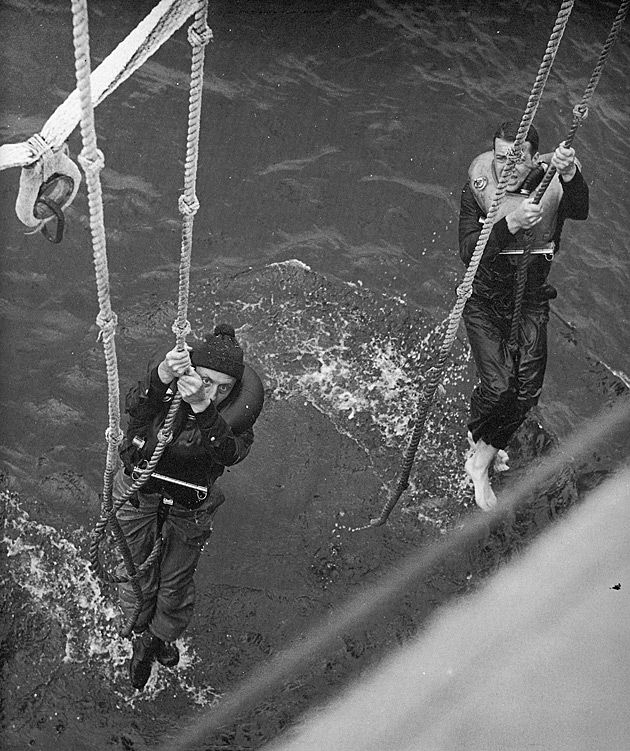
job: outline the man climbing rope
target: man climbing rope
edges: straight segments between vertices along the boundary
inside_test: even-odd
[[[204,545],[211,533],[214,514],[225,499],[222,491],[214,484],[226,467],[240,462],[248,455],[254,437],[251,425],[242,430],[243,421],[233,420],[235,431],[222,415],[223,410],[239,413],[238,401],[244,372],[243,351],[236,340],[234,328],[222,323],[205,340],[183,350],[171,349],[157,366],[150,363],[146,378],[128,392],[125,406],[130,418],[120,453],[124,465],[114,478],[113,498],[122,498],[137,472],[151,456],[176,389],[183,397],[173,423],[172,437],[149,480],[119,510],[117,515],[136,566],[146,560],[160,535],[162,540],[158,559],[139,579],[143,597],[142,606],[134,627],[136,634],[129,669],[131,684],[142,690],[149,678],[155,660],[168,667],[176,666],[180,653],[174,643],[191,621],[195,597],[194,574]],[[133,613],[136,602],[132,585],[128,582],[119,585],[120,604],[125,615]],[[252,410],[255,420],[262,402]]]
[[[547,327],[550,300],[556,297],[557,291],[546,282],[554,252],[558,251],[563,224],[566,219],[586,220],[589,208],[589,193],[572,149],[560,144],[552,154],[541,156],[538,152],[539,136],[532,125],[527,134],[519,162],[515,164],[474,280],[472,294],[464,309],[463,316],[479,379],[471,397],[469,427],[470,452],[464,468],[473,482],[476,504],[487,511],[498,503],[489,480],[489,467],[506,468],[505,446],[540,397],[547,360]],[[470,165],[468,181],[462,191],[459,224],[460,255],[465,264],[469,263],[517,134],[518,124],[504,121],[493,136],[493,149],[478,156]],[[517,342],[510,342],[511,321],[514,305],[517,267],[525,242],[523,230],[529,231],[532,250],[528,267]],[[542,179],[549,163],[557,172],[538,204],[528,197]]]

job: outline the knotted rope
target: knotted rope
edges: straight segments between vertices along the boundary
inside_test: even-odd
[[[583,123],[588,115],[588,105],[599,81],[611,49],[618,35],[627,14],[630,0],[622,0],[616,16],[584,92],[580,101],[573,109],[573,119],[571,127],[564,144],[567,148],[572,146],[578,129]],[[516,361],[518,357],[519,335],[523,300],[526,287],[528,270],[534,238],[531,231],[527,230],[523,233],[525,240],[524,251],[519,261],[515,286],[515,296],[508,345]],[[550,164],[532,199],[532,203],[538,204],[556,173],[556,168]]]
[[[118,511],[150,478],[166,447],[172,439],[172,428],[181,400],[181,395],[176,391],[162,427],[158,434],[158,442],[148,463],[133,479],[132,483],[114,504],[111,500],[111,481],[108,504],[103,506],[101,516],[95,527],[90,553],[90,563],[101,578],[111,583],[131,582],[136,600],[134,610],[128,617],[122,630],[123,637],[130,634],[142,608],[142,593],[138,580],[159,557],[161,550],[161,537],[158,537],[147,559],[137,567],[133,560],[116,515]],[[200,0],[193,24],[189,29],[188,38],[193,48],[189,102],[189,114],[184,179],[184,191],[179,200],[179,209],[182,216],[182,235],[179,273],[178,314],[172,328],[175,335],[177,348],[182,351],[186,348],[186,337],[191,329],[187,316],[190,285],[190,274],[194,216],[200,206],[195,193],[198,161],[205,47],[213,36],[207,24],[207,0]],[[103,571],[97,550],[108,526],[112,528],[116,543],[121,553],[127,577],[115,576]]]
[[[117,448],[123,437],[120,427],[119,390],[118,371],[115,344],[115,334],[117,318],[111,307],[100,172],[104,165],[104,156],[97,147],[91,86],[87,0],[72,0],[73,26],[73,37],[75,53],[75,70],[81,109],[80,125],[83,147],[78,159],[85,172],[87,189],[99,312],[96,321],[99,327],[105,355],[108,387],[108,404],[109,424],[106,431],[107,451],[101,506],[101,519],[105,520],[103,532],[109,522],[126,567],[133,584],[134,592],[137,599],[142,597],[140,586],[133,576],[137,573],[123,533],[112,509],[112,496],[113,476],[117,468]],[[125,635],[131,632],[132,623],[125,630]]]
[[[364,529],[385,524],[391,512],[406,489],[426,420],[436,391],[442,377],[443,370],[455,340],[464,307],[472,292],[472,284],[491,231],[497,211],[506,191],[508,180],[521,153],[524,140],[535,115],[564,31],[574,4],[574,0],[564,0],[559,11],[516,135],[513,149],[502,172],[493,200],[462,282],[457,289],[457,300],[449,316],[447,328],[434,366],[429,369],[419,397],[413,430],[404,457],[398,482],[382,509],[380,515],[359,529]]]

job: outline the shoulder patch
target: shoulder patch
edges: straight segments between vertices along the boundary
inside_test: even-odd
[[[483,190],[488,183],[488,178],[484,176],[481,176],[474,179],[473,183],[473,187],[478,190]]]

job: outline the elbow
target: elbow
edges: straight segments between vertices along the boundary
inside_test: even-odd
[[[470,247],[468,243],[464,242],[460,242],[459,247],[459,255],[462,262],[466,265],[469,263],[474,249]]]

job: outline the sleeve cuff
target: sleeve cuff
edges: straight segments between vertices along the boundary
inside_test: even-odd
[[[580,178],[581,174],[579,167],[578,168],[576,164],[576,172],[570,180],[565,180],[562,175],[558,175],[560,181],[563,188],[568,187],[573,187],[577,185],[581,182]]]
[[[150,372],[147,385],[146,387],[145,396],[149,396],[150,392],[161,398],[166,394],[170,384],[164,384],[161,380],[158,373],[158,368],[156,365]]]

